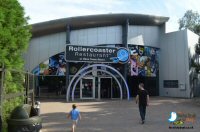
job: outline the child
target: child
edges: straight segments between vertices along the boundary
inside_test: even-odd
[[[69,119],[71,116],[72,124],[72,132],[75,132],[75,129],[78,121],[78,117],[81,121],[81,116],[79,110],[75,108],[77,107],[74,103],[72,106],[72,109],[69,114],[68,117]]]

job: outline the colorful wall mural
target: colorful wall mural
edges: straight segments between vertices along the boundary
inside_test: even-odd
[[[131,56],[130,59],[130,72],[131,76],[141,76],[152,77],[156,77],[157,73],[159,69],[159,50],[156,48],[149,47],[143,46],[134,46],[136,45],[129,47]]]
[[[32,73],[36,74],[37,75],[50,75],[65,76],[66,72],[66,62],[64,58],[64,52],[57,54],[49,58],[50,59],[42,63],[33,70]]]
[[[129,45],[130,55],[129,75],[132,76],[137,76],[152,77],[156,77],[157,74],[159,69],[159,50],[160,49],[151,47],[134,45]],[[37,75],[48,75],[65,76],[66,74],[66,62],[64,58],[64,52],[62,52],[51,57],[46,61],[42,63],[33,70],[32,72]],[[69,68],[70,75],[74,75],[78,70],[79,69],[84,66],[85,63],[71,63],[70,66],[70,70]],[[117,69],[120,65],[121,69],[123,65],[121,64],[110,64]]]

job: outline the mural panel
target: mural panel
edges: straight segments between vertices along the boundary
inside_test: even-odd
[[[129,47],[131,56],[130,59],[130,72],[131,76],[139,76],[152,77],[156,77],[157,72],[158,74],[159,66],[159,50],[156,48],[149,47],[143,46],[135,46],[137,45]]]

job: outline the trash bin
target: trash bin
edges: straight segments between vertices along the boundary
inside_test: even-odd
[[[39,116],[40,116],[40,102],[38,101],[36,101],[35,104],[36,115]]]
[[[39,132],[42,127],[42,120],[40,116],[37,116],[37,111],[30,105],[26,104],[22,106],[20,106],[15,108],[11,114],[10,119],[8,119],[8,132]]]
[[[0,132],[2,132],[2,119],[0,115]]]

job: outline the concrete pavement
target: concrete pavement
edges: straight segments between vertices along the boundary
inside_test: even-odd
[[[121,100],[106,100],[98,101],[76,102],[78,108],[81,112],[82,116],[82,120],[78,124],[77,132],[177,132],[181,131],[190,132],[199,132],[200,128],[200,105],[197,104],[191,99],[166,98],[162,97],[153,97],[150,102],[150,106],[147,109],[146,123],[143,125],[140,124],[140,118],[138,108],[134,100],[129,101],[125,100],[119,101]],[[41,115],[43,119],[43,132],[70,132],[71,121],[66,118],[67,113],[71,110],[71,105],[74,103],[66,103],[65,100],[41,100]],[[171,111],[177,112],[194,113],[196,114],[196,119],[195,123],[191,124],[195,129],[187,129],[183,130],[173,129],[169,129],[170,124],[168,120]],[[186,127],[188,124],[185,124]]]

